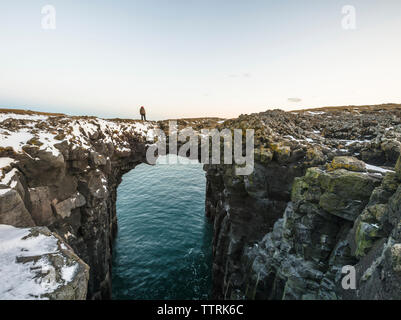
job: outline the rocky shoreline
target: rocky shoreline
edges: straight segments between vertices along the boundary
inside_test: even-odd
[[[386,105],[373,107],[350,107],[294,112],[275,110],[224,121],[220,119],[187,119],[177,121],[180,128],[190,126],[197,130],[205,128],[255,129],[255,170],[251,176],[234,176],[235,165],[205,165],[207,179],[206,192],[206,214],[214,224],[213,253],[213,297],[220,299],[401,299],[401,163],[399,159],[401,148],[401,105]],[[23,228],[48,227],[48,237],[54,236],[76,254],[82,267],[71,276],[70,282],[87,280],[85,273],[89,272],[86,297],[90,299],[107,299],[111,297],[111,266],[112,242],[117,230],[116,204],[117,188],[124,174],[146,160],[149,132],[157,128],[166,129],[166,122],[142,122],[122,119],[106,120],[93,117],[74,117],[10,111],[0,112],[0,158],[1,162],[0,201],[0,224]],[[83,299],[82,286],[69,286],[67,280],[65,288],[60,283],[54,291],[66,293],[56,296],[47,291],[43,298]],[[355,266],[357,273],[357,290],[344,291],[341,287],[341,268],[345,265]],[[38,261],[31,262],[38,268],[44,268]],[[42,297],[32,293],[32,298]]]

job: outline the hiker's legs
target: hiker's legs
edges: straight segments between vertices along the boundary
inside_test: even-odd
[[[145,115],[141,114],[141,120],[144,120],[144,116]]]
[[[143,117],[144,117],[144,121],[146,121],[146,114],[144,114]]]

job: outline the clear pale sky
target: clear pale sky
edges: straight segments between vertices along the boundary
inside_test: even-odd
[[[232,117],[244,113],[258,112],[273,108],[290,110],[331,105],[374,104],[390,102],[401,103],[401,0],[395,0],[286,0],[134,0],[130,1],[82,0],[1,0],[0,5],[0,107],[8,107],[106,117],[138,117],[139,105],[145,105],[150,119],[209,116]],[[356,9],[356,30],[344,30],[341,25],[343,5],[353,5]],[[41,8],[48,4],[54,5],[56,14],[56,30],[43,30]]]

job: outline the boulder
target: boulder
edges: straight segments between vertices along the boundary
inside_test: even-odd
[[[347,156],[338,156],[333,159],[331,163],[327,165],[327,170],[329,171],[333,171],[339,169],[345,169],[350,171],[361,172],[365,172],[366,170],[365,164],[363,161],[356,159],[358,158]]]
[[[51,232],[45,227],[40,227],[21,229],[6,225],[0,225],[0,299],[25,300],[30,299],[51,300],[81,300],[86,299],[89,276],[89,268],[57,234]]]
[[[30,214],[26,208],[24,202],[19,194],[16,190],[12,189],[0,189],[0,224],[6,224],[11,225],[17,227],[28,227],[35,226],[35,223],[32,218]]]
[[[314,202],[324,211],[350,221],[354,221],[362,211],[366,205],[374,188],[380,184],[380,180],[374,176],[362,173],[348,171],[343,169],[339,169],[334,171],[325,171],[318,168],[309,168],[304,177],[295,179],[292,190],[292,200],[297,208],[302,204],[309,202]]]
[[[319,180],[322,182],[321,186],[325,190],[319,201],[320,207],[330,213],[341,217],[350,221],[354,221],[368,202],[371,194],[375,187],[380,184],[380,180],[376,177],[361,173],[352,172],[342,169],[340,169],[321,176]]]

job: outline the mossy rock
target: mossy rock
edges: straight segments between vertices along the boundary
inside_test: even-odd
[[[304,195],[307,190],[308,190],[309,186],[309,185],[305,180],[305,178],[295,178],[292,186],[291,197],[292,202],[297,206],[299,203],[305,200],[305,196]]]
[[[326,192],[320,197],[319,206],[322,208],[326,211],[330,213],[335,214],[339,211],[341,211],[347,208],[347,204],[342,197],[330,192]]]
[[[394,172],[387,172],[385,176],[382,183],[382,187],[387,191],[394,193],[397,189],[400,183],[399,182],[397,178],[397,174]]]
[[[356,172],[352,172],[342,169],[319,176],[319,180],[323,188],[330,192],[337,194],[341,197],[346,198],[358,200],[369,199],[370,196],[374,188],[380,184],[380,179],[370,176],[366,174]]]
[[[296,208],[301,204],[307,202],[318,203],[320,208],[329,213],[350,221],[355,221],[369,201],[370,196],[373,190],[380,184],[380,180],[367,174],[349,171],[341,169],[330,172],[325,171],[318,168],[308,168],[304,177],[296,178],[293,184],[291,198]]]
[[[320,150],[316,148],[308,148],[305,155],[307,162],[308,162],[312,165],[319,165],[324,163],[325,161],[325,157],[321,150]]]
[[[305,174],[305,179],[311,184],[315,184],[319,183],[319,178],[323,175],[325,174],[324,171],[316,167],[312,167],[314,168],[308,168]]]
[[[361,216],[361,220],[365,222],[374,223],[379,223],[380,225],[384,222],[388,207],[388,205],[386,204],[375,204],[366,207]]]
[[[375,242],[379,237],[379,228],[376,224],[371,224],[361,221],[356,228],[355,239],[356,248],[355,253],[356,257],[360,258],[366,255],[367,251],[372,248]]]
[[[354,157],[344,156],[340,156],[334,158],[331,163],[327,165],[327,170],[329,171],[333,171],[339,169],[345,169],[349,171],[361,172],[365,172],[366,170],[366,166],[364,162]]]
[[[321,195],[321,190],[319,186],[315,184],[309,184],[305,178],[295,178],[292,188],[291,193],[291,198],[294,203],[296,207],[300,204],[304,202],[311,202],[318,203]]]

